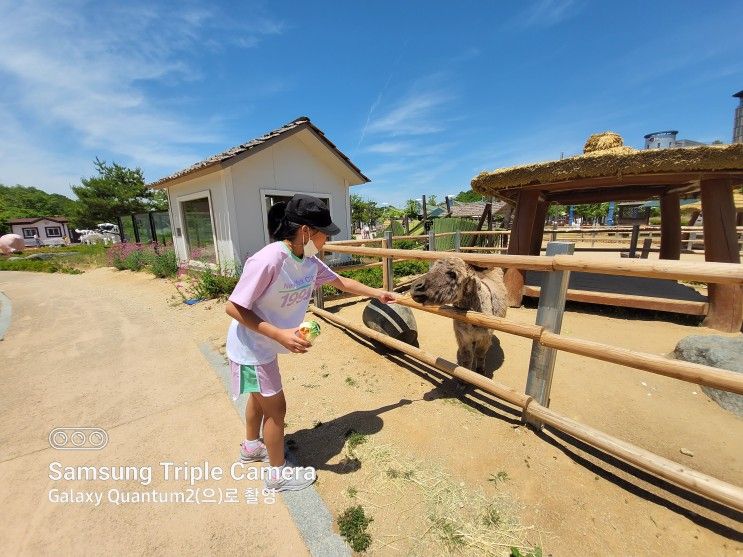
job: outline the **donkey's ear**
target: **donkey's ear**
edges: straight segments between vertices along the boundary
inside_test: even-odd
[[[489,269],[488,267],[484,267],[469,263],[467,265],[475,271],[478,272],[484,272],[488,270]]]

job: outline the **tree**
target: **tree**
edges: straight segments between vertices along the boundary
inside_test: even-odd
[[[81,179],[81,185],[71,187],[78,198],[76,214],[76,221],[79,226],[90,227],[102,222],[115,222],[116,216],[162,209],[168,205],[164,194],[150,189],[145,186],[143,174],[140,168],[131,169],[115,163],[110,165],[96,158],[94,165],[98,172],[97,176]]]
[[[427,204],[432,205],[436,205],[437,203],[436,195],[435,194],[431,194],[431,195],[427,197]]]
[[[468,202],[476,202],[483,201],[483,196],[477,193],[470,189],[471,190],[460,191],[454,198],[456,201],[465,203]]]
[[[405,206],[403,210],[403,214],[408,216],[410,218],[417,218],[419,214],[419,205],[418,201],[413,199],[406,200]]]
[[[574,213],[586,219],[593,219],[594,222],[604,217],[608,214],[608,203],[597,203],[593,204],[583,204],[574,206]]]
[[[0,184],[0,234],[10,232],[10,227],[7,223],[9,219],[28,217],[61,216],[70,218],[74,215],[76,202],[62,194],[50,194],[37,188],[18,185],[12,186],[7,186]]]

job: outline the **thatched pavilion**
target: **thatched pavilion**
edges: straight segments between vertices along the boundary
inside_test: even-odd
[[[681,248],[681,224],[680,197],[700,194],[703,217],[705,256],[706,261],[740,263],[736,232],[736,209],[733,199],[733,188],[743,184],[743,144],[705,146],[639,151],[623,145],[622,139],[618,134],[607,132],[591,136],[586,143],[583,154],[559,160],[500,169],[479,174],[471,182],[473,190],[484,195],[492,195],[515,204],[516,208],[508,250],[508,254],[539,255],[547,209],[551,202],[565,205],[611,201],[644,201],[659,198],[661,210],[661,259],[679,259]],[[738,285],[709,285],[709,305],[705,325],[721,330],[739,331],[743,320],[743,293]],[[522,272],[509,268],[506,277],[511,305],[520,305],[524,280]]]

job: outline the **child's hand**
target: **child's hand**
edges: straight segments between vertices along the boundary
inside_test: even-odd
[[[297,334],[299,327],[295,328],[289,329],[280,329],[275,338],[276,341],[293,353],[306,353],[311,344],[307,341]]]
[[[396,303],[397,297],[394,293],[386,291],[381,291],[377,297],[380,302],[389,304],[390,303]]]

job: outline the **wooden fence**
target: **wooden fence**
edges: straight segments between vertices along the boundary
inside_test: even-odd
[[[322,309],[322,297],[310,308],[317,315],[355,332],[374,339],[469,383],[503,400],[521,408],[523,419],[534,427],[550,426],[636,467],[738,511],[743,511],[743,489],[686,467],[578,422],[549,409],[549,398],[556,353],[560,350],[743,395],[743,375],[703,365],[671,359],[587,340],[562,336],[560,331],[567,290],[567,281],[571,271],[701,281],[717,284],[743,285],[743,264],[688,262],[664,260],[612,259],[600,260],[572,255],[573,247],[570,243],[553,242],[548,245],[547,256],[525,256],[465,253],[458,254],[466,262],[488,266],[547,271],[535,324],[531,325],[469,311],[460,311],[447,307],[423,306],[403,297],[398,303],[417,309],[475,325],[532,339],[532,350],[525,394],[467,369],[365,327],[348,322]],[[386,268],[393,258],[433,260],[452,255],[446,252],[362,247],[345,243],[326,244],[324,251],[351,254],[364,257],[382,257]],[[391,283],[391,273],[384,277],[388,288]],[[384,244],[391,245],[392,237],[383,238]]]

